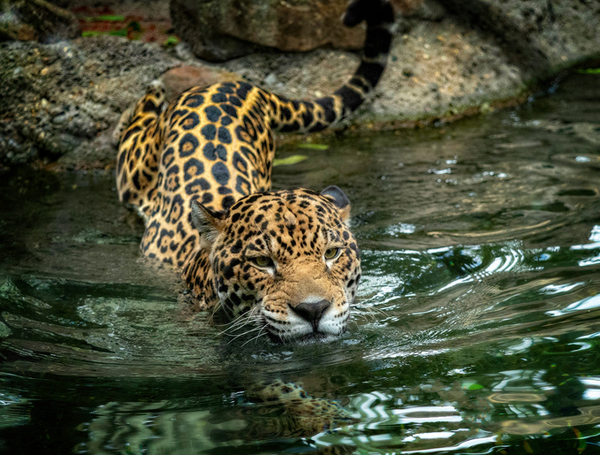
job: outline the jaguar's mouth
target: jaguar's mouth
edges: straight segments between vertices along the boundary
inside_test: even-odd
[[[283,344],[294,342],[310,342],[314,341],[325,342],[330,342],[340,337],[346,330],[346,324],[335,321],[332,324],[332,316],[322,318],[318,321],[307,321],[293,316],[286,320],[278,320],[263,312],[261,316],[259,324],[261,328],[260,331],[263,335],[267,335],[270,340],[276,343]]]

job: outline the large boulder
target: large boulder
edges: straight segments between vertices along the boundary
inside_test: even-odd
[[[525,76],[535,80],[550,76],[562,68],[570,66],[584,60],[600,56],[600,3],[596,0],[549,0],[545,1],[529,0],[444,0],[444,5],[449,13],[462,25],[472,29],[476,29],[481,36],[490,38],[503,52],[507,60],[521,68]]]
[[[33,41],[0,43],[0,158],[0,164],[36,163],[37,165],[56,164],[61,168],[114,167],[116,149],[112,132],[121,114],[144,93],[146,86],[155,79],[163,77],[168,90],[168,96],[172,98],[193,85],[209,85],[221,80],[231,80],[234,76],[219,69],[203,66],[184,65],[157,45],[108,36],[100,36],[44,45]]]
[[[347,0],[290,0],[284,1],[262,0],[171,0],[171,16],[176,33],[187,43],[198,57],[211,61],[223,61],[259,50],[271,48],[283,51],[308,51],[318,47],[327,46],[343,49],[359,49],[364,41],[364,32],[362,28],[349,29],[343,26],[340,19],[347,5]]]
[[[432,0],[393,0],[398,9],[411,14],[398,17],[398,32],[394,40],[387,69],[370,102],[362,106],[350,121],[361,126],[368,124],[391,127],[431,123],[450,120],[522,101],[544,81],[568,67],[600,58],[600,2],[588,0],[446,0],[437,2]],[[222,65],[271,90],[296,98],[313,98],[332,92],[352,74],[358,62],[356,55],[330,49],[320,49],[307,54],[287,54],[261,53],[239,58]]]
[[[361,49],[365,39],[365,27],[346,28],[342,23],[341,18],[348,4],[348,0],[218,0],[171,0],[170,5],[171,17],[175,31],[189,46],[196,56],[209,61],[224,61],[255,52],[264,51],[304,52],[324,47],[345,50],[354,50]],[[391,0],[397,10],[404,16],[420,15],[424,17],[434,15],[443,9],[428,0]]]
[[[56,163],[68,167],[114,166],[115,149],[110,133],[122,111],[141,96],[147,83],[160,76],[166,81],[172,96],[191,85],[202,85],[233,77],[231,72],[269,90],[291,98],[315,98],[331,93],[349,78],[358,64],[358,54],[330,48],[322,48],[304,53],[259,52],[215,65],[204,65],[181,47],[177,47],[178,58],[156,46],[112,37],[100,37],[45,45],[34,42],[0,42],[0,163]],[[400,17],[388,67],[372,98],[349,120],[354,126],[390,128],[450,120],[464,115],[490,111],[496,107],[526,99],[539,81],[581,61],[600,56],[600,8],[596,1],[570,0],[535,1],[531,0],[444,0],[443,4],[432,0],[393,0],[399,10],[407,14]]]
[[[0,40],[9,40],[13,39],[24,40],[36,40],[46,43],[50,43],[77,37],[80,33],[77,19],[73,13],[45,0],[11,0],[0,3]]]
[[[53,162],[58,160],[69,166],[104,166],[113,162],[115,153],[110,131],[124,109],[139,97],[148,83],[179,63],[156,46],[112,37],[100,37],[46,45],[33,42],[0,42],[0,153],[0,163]]]

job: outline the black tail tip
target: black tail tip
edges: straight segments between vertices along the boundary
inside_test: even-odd
[[[385,22],[393,22],[394,18],[393,8],[391,5],[389,0],[352,0],[348,6],[342,20],[345,26],[352,27],[356,26],[364,20],[367,21],[368,25],[376,25]]]

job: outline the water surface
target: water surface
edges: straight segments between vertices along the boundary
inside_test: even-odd
[[[118,203],[111,173],[52,174],[19,170],[1,175],[0,198],[0,452],[11,453],[259,454],[304,453],[455,453],[459,454],[600,453],[600,86],[597,74],[568,76],[550,96],[542,96],[518,108],[435,128],[327,139],[328,150],[281,148],[278,156],[308,155],[308,161],[274,168],[274,188],[301,186],[319,190],[333,183],[343,188],[353,204],[352,224],[363,250],[364,275],[349,332],[334,342],[276,345],[264,339],[229,338],[222,327],[208,324],[205,315],[189,314],[177,275],[140,259],[138,245],[144,228],[134,213]],[[247,392],[253,383],[280,380],[302,384],[311,396],[340,403],[354,418],[309,434],[290,434],[288,412],[253,401]]]

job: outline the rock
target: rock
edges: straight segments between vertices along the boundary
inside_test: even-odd
[[[186,42],[198,57],[211,61],[223,61],[259,50],[270,48],[286,51],[305,51],[325,46],[341,49],[361,49],[364,39],[364,29],[360,27],[349,29],[343,26],[340,19],[347,5],[347,0],[290,0],[284,1],[262,0],[171,0],[171,16],[176,33]]]
[[[582,2],[578,0],[554,0],[550,2],[511,0],[445,0],[439,3],[429,0],[392,0],[399,10],[406,12],[406,16],[398,18],[401,32],[394,40],[387,69],[371,101],[361,107],[349,123],[359,126],[369,122],[395,127],[453,119],[465,115],[487,111],[524,99],[535,85],[568,66],[599,56],[600,42],[600,9],[597,2]],[[277,79],[276,91],[290,97],[311,98],[318,96],[317,92],[330,93],[351,76],[357,64],[357,58],[336,50],[322,49],[308,54],[281,55],[262,53],[240,58],[223,64],[227,70],[239,73],[257,84],[265,83],[274,75]]]
[[[2,1],[0,4],[0,41],[19,40],[34,40],[38,38],[35,30],[31,25],[23,23],[19,18],[10,4],[6,1]]]
[[[362,49],[365,33],[363,26],[350,29],[342,25],[341,18],[348,4],[348,0],[290,0],[284,1],[262,0],[171,0],[171,16],[175,30],[197,56],[208,61],[223,61],[255,52],[273,49],[288,52],[303,52],[322,47],[347,50]],[[433,0],[391,0],[397,9],[406,17],[418,17],[428,20],[441,20],[446,12],[441,5]]]
[[[114,162],[115,150],[110,140],[111,127],[116,123],[122,111],[139,98],[148,83],[180,63],[154,45],[128,41],[120,38],[104,36],[46,45],[30,42],[0,42],[0,159],[0,163],[55,162],[67,167],[105,166]],[[94,71],[90,71],[89,62],[93,62]]]
[[[120,114],[143,94],[146,85],[155,78],[163,77],[171,97],[193,85],[209,85],[219,80],[243,77],[251,82],[290,98],[313,98],[332,93],[355,72],[359,57],[355,54],[327,47],[304,53],[259,52],[209,67],[190,56],[183,45],[176,46],[178,59],[157,46],[113,37],[98,37],[47,45],[31,42],[5,42],[0,44],[0,163],[56,163],[64,167],[99,167],[114,166],[115,149],[110,136]],[[388,68],[373,95],[347,123],[358,128],[393,128],[451,120],[465,115],[490,112],[499,107],[525,99],[538,81],[553,75],[565,67],[599,55],[600,43],[600,10],[596,2],[575,0],[554,0],[547,2],[509,0],[444,0],[443,7],[433,0],[392,0],[407,15],[398,19],[399,30],[392,47]],[[301,0],[294,0],[291,5],[300,5]]]
[[[44,0],[12,0],[3,12],[0,22],[7,38],[23,40],[37,40],[46,44],[77,37],[80,33],[77,19],[71,12]]]
[[[445,0],[444,4],[449,13],[453,14],[458,22],[470,28],[476,28],[483,36],[490,37],[501,50],[508,61],[521,69],[526,78],[538,79],[548,77],[561,69],[577,63],[586,58],[598,57],[600,41],[600,8],[597,1],[575,0],[530,1],[514,0]]]
[[[430,21],[438,21],[443,19],[446,13],[442,5],[434,0],[390,0],[394,6],[396,11],[404,17],[416,17]]]

